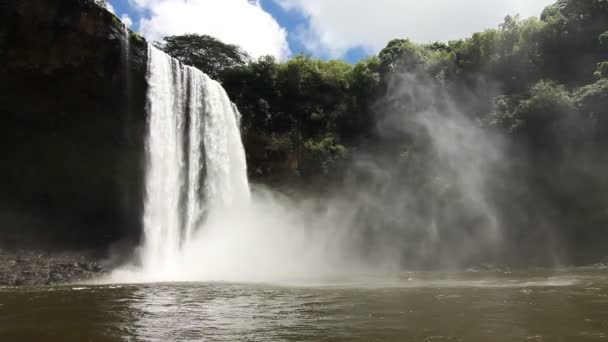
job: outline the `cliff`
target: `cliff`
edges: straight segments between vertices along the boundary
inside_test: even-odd
[[[94,249],[102,251],[118,242],[133,244],[140,239],[146,126],[146,42],[135,34],[126,32],[121,22],[111,13],[87,0],[1,0],[0,5],[0,95],[0,237],[0,248],[53,247],[64,249]]]

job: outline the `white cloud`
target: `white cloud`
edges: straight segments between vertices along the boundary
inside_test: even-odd
[[[133,23],[133,22],[129,15],[128,14],[124,14],[121,16],[121,20],[127,27],[131,27]]]
[[[553,0],[380,0],[273,0],[286,9],[297,11],[309,19],[309,24],[294,34],[313,52],[327,54],[333,57],[340,57],[350,48],[361,47],[371,53],[375,53],[385,46],[388,41],[395,38],[408,38],[421,43],[463,38],[483,29],[497,27],[508,14],[519,14],[523,17],[538,16],[544,7],[554,2]]]
[[[226,43],[237,44],[254,57],[265,55],[271,55],[281,58],[286,58],[290,53],[287,41],[287,33],[269,13],[265,12],[258,0],[129,0],[141,10],[140,30],[144,36],[152,40],[159,40],[168,35],[175,35],[189,33],[207,34],[215,37]]]
[[[115,10],[111,3],[107,2],[105,4],[106,9],[110,12],[114,14],[115,14]]]

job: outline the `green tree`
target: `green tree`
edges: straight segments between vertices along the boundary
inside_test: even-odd
[[[425,67],[427,62],[426,50],[421,46],[414,43],[407,39],[396,39],[389,42],[387,46],[379,53],[378,57],[380,61],[382,72],[386,75],[393,72],[406,71],[410,72]]]
[[[604,32],[605,33],[600,34],[599,39],[598,37],[600,45],[603,49],[608,50],[608,31]]]
[[[549,7],[543,12],[541,18],[546,24],[540,42],[545,72],[544,77],[572,85],[580,85],[585,84],[592,79],[596,63],[606,59],[606,54],[602,42],[602,35],[608,31],[608,0],[561,0]]]
[[[580,88],[574,95],[576,103],[582,112],[587,114],[587,116],[593,120],[597,121],[596,123],[605,129],[608,129],[608,77],[605,77],[592,84]],[[605,136],[605,131],[602,131],[603,135]]]
[[[600,79],[604,78],[608,78],[608,61],[606,62],[602,62],[597,64],[597,68],[594,74],[595,78],[599,80]]]
[[[94,4],[103,8],[108,8],[108,5],[107,0],[85,0],[83,1],[88,1],[94,3]]]
[[[184,35],[165,37],[163,41],[155,44],[168,54],[184,63],[195,67],[201,70],[214,79],[218,79],[225,70],[246,64],[250,59],[247,53],[237,45],[227,44],[213,37],[207,35],[188,34]]]
[[[542,146],[557,146],[565,142],[566,132],[569,128],[566,123],[574,121],[576,112],[575,99],[565,87],[550,81],[540,81],[530,89],[529,95],[501,96],[496,99],[496,110],[492,115],[491,124],[498,126],[520,139],[519,143],[523,141],[531,148],[536,148]]]

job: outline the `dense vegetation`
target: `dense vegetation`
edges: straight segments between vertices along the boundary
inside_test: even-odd
[[[592,243],[599,233],[604,237],[608,220],[608,64],[608,0],[561,0],[545,9],[540,18],[521,19],[517,16],[507,16],[499,28],[477,33],[467,39],[429,44],[417,44],[406,39],[394,39],[377,55],[352,65],[337,60],[325,61],[299,55],[285,62],[269,57],[251,61],[236,47],[220,48],[211,62],[204,52],[206,43],[219,44],[205,36],[167,37],[165,43],[166,51],[217,76],[241,110],[251,176],[254,180],[275,184],[328,189],[327,185],[353,181],[396,206],[395,211],[417,214],[406,225],[434,224],[443,235],[450,235],[450,227],[462,226],[458,234],[475,235],[477,229],[495,222],[518,228],[508,229],[512,243],[546,243],[560,245],[560,239]],[[455,134],[441,129],[447,121],[457,128],[452,145],[440,146],[441,135]],[[473,193],[463,171],[476,174],[482,189]],[[370,172],[369,160],[384,174],[382,183]],[[373,215],[370,207],[361,211],[384,219],[391,215]],[[553,236],[556,225],[560,234]],[[378,224],[390,227],[389,221]]]
[[[241,48],[235,45],[226,44],[213,37],[206,35],[201,35],[190,34],[186,35],[166,37],[162,43],[157,44],[162,50],[186,64],[193,66],[201,70],[214,79],[220,77],[226,70],[240,65],[244,65],[250,58]]]

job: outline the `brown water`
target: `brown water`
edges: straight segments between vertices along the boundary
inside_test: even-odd
[[[408,273],[395,277],[324,280],[315,284],[301,282],[290,285],[228,284],[224,283],[76,286],[36,288],[0,288],[0,341],[300,341],[470,341],[474,342],[509,341],[608,341],[608,270],[573,270],[557,272],[511,273]]]

